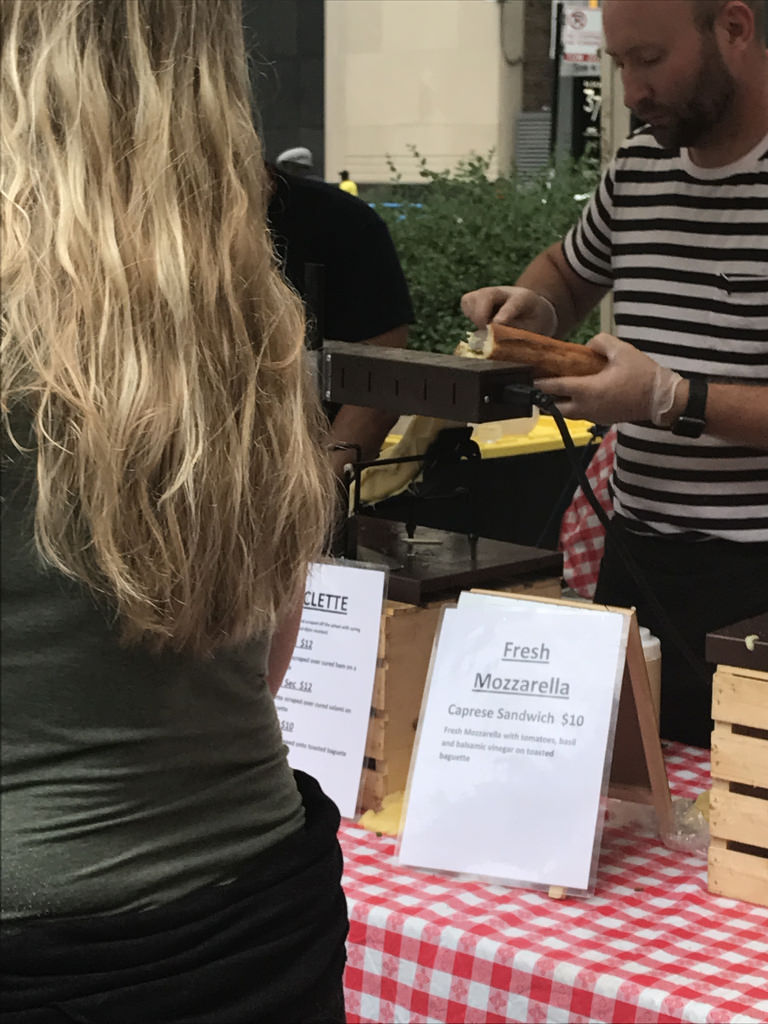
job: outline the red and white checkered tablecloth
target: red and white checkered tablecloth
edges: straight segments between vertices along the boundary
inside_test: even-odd
[[[605,530],[582,489],[578,486],[562,518],[559,536],[559,548],[563,554],[563,577],[566,585],[580,595],[591,600],[595,592],[605,544]],[[609,484],[613,473],[617,430],[615,426],[609,429],[591,460],[586,471],[586,476],[598,501],[609,518],[613,512],[613,503]]]
[[[393,840],[347,824],[340,833],[346,863],[345,884],[351,923],[345,981],[348,1022],[434,1022],[438,1024],[512,1022],[695,1022],[763,1024],[768,1020],[768,909],[710,895],[706,887],[706,862],[702,855],[670,851],[642,827],[605,827],[595,895],[555,901],[541,892],[463,881],[396,865]],[[665,754],[672,795],[693,797],[709,786],[708,752],[670,743]]]

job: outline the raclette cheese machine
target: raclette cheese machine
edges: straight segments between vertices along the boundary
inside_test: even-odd
[[[532,411],[530,392],[532,381],[531,368],[521,365],[443,354],[331,341],[325,342],[320,352],[322,397],[328,402],[375,407],[399,415],[418,415],[452,420],[464,423],[477,423],[530,416]]]
[[[489,422],[494,420],[529,417],[532,412],[532,370],[527,366],[445,354],[379,347],[342,342],[326,341],[318,352],[321,395],[325,402],[373,407],[386,410],[394,415],[418,415],[455,421],[460,424]],[[409,461],[424,461],[424,454],[372,462],[352,461],[348,468],[347,483],[354,488],[352,505],[334,542],[334,553],[353,559],[357,557],[357,526],[360,509],[360,479],[362,470],[374,464],[378,466]],[[480,460],[479,448],[470,438],[471,428],[461,427],[454,432],[456,436],[443,450],[453,445],[453,458]],[[474,559],[477,549],[477,533],[469,529],[470,557]],[[412,539],[416,522],[408,522],[408,537]]]

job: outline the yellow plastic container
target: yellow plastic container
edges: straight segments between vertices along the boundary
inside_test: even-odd
[[[560,433],[552,416],[541,415],[531,429],[524,433],[500,433],[496,428],[507,422],[511,425],[522,421],[505,421],[477,425],[473,436],[480,447],[482,458],[497,458],[559,450],[564,447]],[[591,422],[582,420],[568,420],[567,425],[575,446],[585,446],[592,441]],[[396,424],[392,434],[387,438],[383,451],[395,444],[402,435],[402,420]]]

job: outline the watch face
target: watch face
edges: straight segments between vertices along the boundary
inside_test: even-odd
[[[672,433],[676,435],[692,438],[700,437],[706,425],[705,412],[707,397],[707,381],[702,378],[690,378],[689,383],[689,395],[686,407],[673,426]]]
[[[704,419],[681,415],[672,428],[672,433],[679,436],[683,436],[693,438],[698,438],[702,434],[705,424]]]

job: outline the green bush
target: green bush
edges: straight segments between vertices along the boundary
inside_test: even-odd
[[[599,176],[594,160],[551,167],[535,175],[519,175],[489,180],[490,157],[474,155],[459,163],[454,171],[434,172],[413,146],[424,184],[405,185],[390,159],[393,182],[388,186],[378,186],[375,195],[365,193],[388,224],[410,288],[417,319],[410,332],[410,348],[451,352],[472,326],[461,313],[459,304],[462,293],[487,285],[513,283],[532,258],[563,235],[575,220]],[[585,341],[599,330],[597,310],[572,336],[572,340]],[[382,206],[383,201],[401,204],[396,208]]]

